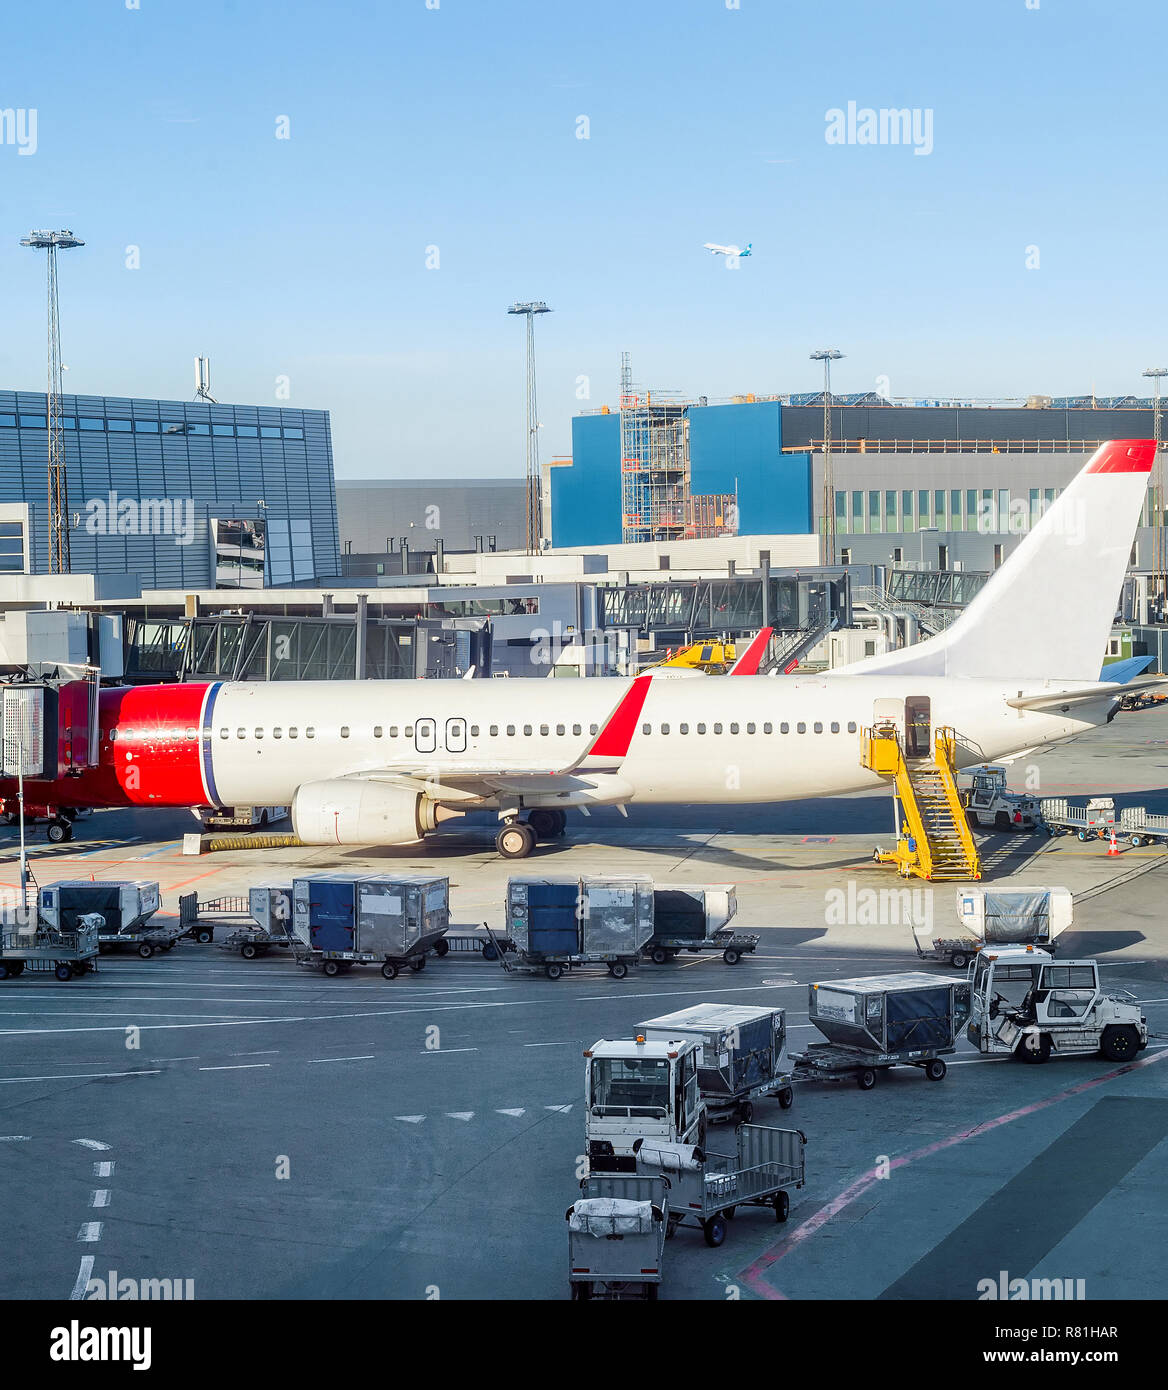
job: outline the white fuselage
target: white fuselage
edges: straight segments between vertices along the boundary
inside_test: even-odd
[[[616,773],[628,792],[616,799],[647,803],[755,803],[865,790],[884,781],[860,764],[860,730],[883,718],[897,718],[903,732],[905,698],[928,699],[930,732],[946,725],[956,730],[959,762],[964,767],[1058,741],[1104,722],[1114,696],[1056,711],[1023,711],[1007,705],[1007,699],[1044,690],[1040,683],[949,677],[830,675],[819,677],[758,677],[654,678]],[[564,680],[242,683],[219,686],[206,713],[207,765],[218,804],[289,804],[299,786],[320,780],[389,771],[423,770],[430,777],[488,768],[501,773],[554,773],[575,765],[631,686],[629,679],[593,678]],[[574,776],[586,782],[606,779],[590,759]],[[537,794],[523,796],[529,806],[543,799]],[[1052,682],[1054,690],[1076,684]]]

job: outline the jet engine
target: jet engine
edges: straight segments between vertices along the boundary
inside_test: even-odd
[[[383,845],[415,843],[436,827],[439,822],[460,813],[441,807],[425,795],[399,786],[361,779],[334,779],[301,785],[295,793],[291,813],[295,834],[305,845]]]

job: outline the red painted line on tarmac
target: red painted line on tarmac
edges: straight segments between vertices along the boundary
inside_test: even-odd
[[[167,891],[172,891],[205,878],[221,872],[229,866],[223,865],[173,884],[167,885]]]
[[[785,1300],[786,1296],[767,1282],[761,1275],[789,1252],[818,1231],[871,1187],[882,1180],[875,1170],[869,1170],[854,1181],[833,1199],[799,1226],[787,1237],[751,1264],[736,1277],[760,1297],[769,1300]],[[1168,1058],[1168,1049],[1081,1083],[1049,1097],[983,1122],[893,1160],[890,1172],[981,1135],[1141,1068]]]

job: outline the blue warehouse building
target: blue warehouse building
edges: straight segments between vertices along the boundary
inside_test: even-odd
[[[158,400],[66,395],[62,399],[72,572],[136,577],[143,588],[202,588],[290,584],[338,574],[340,568],[330,421],[326,411]],[[47,396],[43,393],[0,391],[0,572],[48,573]]]

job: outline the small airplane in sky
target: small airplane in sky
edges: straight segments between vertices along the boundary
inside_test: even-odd
[[[714,243],[705,243],[703,248],[716,255],[724,255],[728,257],[749,257],[751,253],[752,243],[748,242],[744,249],[734,245],[725,245]]]

